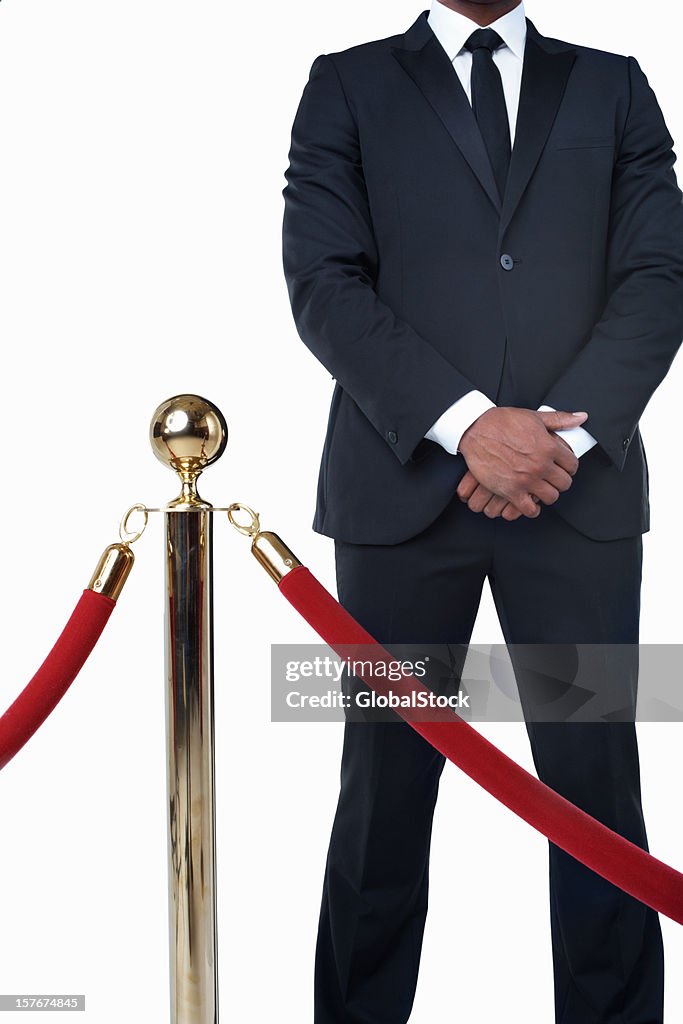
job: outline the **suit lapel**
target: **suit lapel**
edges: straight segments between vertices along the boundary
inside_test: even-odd
[[[449,58],[429,26],[425,10],[405,34],[403,47],[393,47],[393,54],[431,105],[501,216],[501,233],[506,229],[521,199],[538,162],[559,107],[576,54],[571,48],[545,40],[527,18],[527,33],[518,113],[508,181],[502,204],[483,140],[469,101]]]
[[[405,36],[408,48],[393,48],[394,55],[417,86],[435,111],[497,210],[501,211],[501,201],[483,140],[469,101],[449,58],[427,23],[427,12],[423,12]]]
[[[518,114],[508,180],[503,201],[501,217],[501,234],[505,231],[519,203],[539,160],[559,108],[576,55],[575,51],[569,48],[554,50],[546,49],[544,40],[527,18],[527,30]]]

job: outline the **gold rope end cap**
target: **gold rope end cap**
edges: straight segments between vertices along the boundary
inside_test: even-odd
[[[122,543],[116,543],[107,547],[103,553],[93,574],[87,588],[97,593],[101,593],[115,601],[117,600],[130,573],[134,562],[134,555],[129,545]]]
[[[253,538],[251,550],[258,562],[263,566],[274,581],[279,584],[283,577],[294,568],[302,564],[277,534],[267,531],[257,533]]]

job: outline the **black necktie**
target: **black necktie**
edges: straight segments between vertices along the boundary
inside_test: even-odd
[[[487,28],[474,31],[465,43],[465,48],[472,53],[471,93],[473,111],[481,132],[501,198],[503,195],[508,174],[511,152],[510,129],[501,76],[492,56],[493,51],[504,45],[503,41],[495,30]]]

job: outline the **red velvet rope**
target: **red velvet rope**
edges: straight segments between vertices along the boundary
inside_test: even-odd
[[[0,719],[0,770],[16,754],[45,720],[63,696],[91,653],[115,606],[115,600],[86,588],[64,629],[48,656],[30,681]]]
[[[488,792],[559,847],[624,891],[677,922],[683,925],[683,875],[601,823],[553,790],[512,760],[449,708],[423,710],[395,708],[398,713],[433,746]],[[364,649],[359,661],[370,660],[367,645],[376,645],[375,664],[395,662],[395,658],[373,639],[326,590],[304,566],[298,566],[284,576],[280,584],[280,591],[330,647],[345,659],[351,656],[348,645],[362,645]],[[387,693],[390,687],[396,692],[402,684],[390,683],[374,671],[355,674],[376,692]],[[414,677],[406,676],[405,692],[428,692],[422,683]]]

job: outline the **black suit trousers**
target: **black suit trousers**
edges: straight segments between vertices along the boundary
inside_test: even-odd
[[[428,529],[396,546],[335,542],[339,600],[381,643],[468,645],[485,579],[489,580],[506,644],[637,644],[642,547],[641,536],[596,542],[575,530],[549,507],[537,519],[509,523],[473,513],[455,497]],[[444,758],[403,722],[346,722],[339,798],[327,860],[316,956],[315,1024],[403,1024],[409,1019],[414,997],[427,904],[429,852],[432,820]],[[549,843],[550,904],[556,1024],[661,1024],[663,1017],[663,951],[658,915]],[[526,720],[536,772],[543,781],[613,829],[647,850],[641,801],[636,733],[634,722],[534,722]],[[468,925],[453,902],[454,927],[466,934]],[[510,1008],[511,1017],[531,1024],[522,1005]],[[516,678],[524,706],[524,673]],[[457,1005],[443,1009],[459,1020]],[[635,680],[624,682],[635,693]],[[448,901],[448,891],[434,894]],[[527,964],[532,985],[534,967]]]

